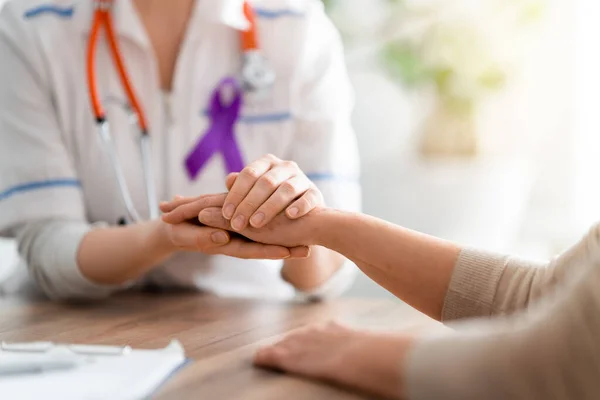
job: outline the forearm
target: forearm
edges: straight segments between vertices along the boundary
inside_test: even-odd
[[[369,216],[326,209],[319,211],[318,225],[315,230],[317,244],[338,252],[356,263],[361,270],[375,281],[395,295],[433,318],[440,319],[446,294],[454,268],[461,249],[454,244],[390,224]]]
[[[547,297],[546,301],[522,313],[489,321],[474,321],[462,328],[456,325],[457,332],[448,335],[420,339],[410,352],[405,365],[408,398],[412,400],[442,398],[450,400],[487,399],[596,399],[600,390],[600,385],[597,378],[600,364],[600,345],[597,339],[600,328],[597,317],[600,304],[597,293],[597,283],[600,276],[595,265],[589,265],[590,270],[583,274],[575,272],[568,283]]]
[[[298,259],[286,260],[282,269],[282,278],[300,291],[310,291],[321,286],[335,274],[342,266],[346,259],[340,254],[326,248],[318,246],[314,246],[311,250],[311,256],[305,259]]]
[[[13,233],[17,238],[20,254],[26,262],[29,274],[35,281],[36,285],[51,299],[96,299],[106,297],[115,291],[126,287],[127,279],[114,279],[117,274],[114,270],[124,263],[118,258],[125,253],[121,248],[131,244],[132,235],[116,245],[110,240],[99,240],[100,237],[115,231],[115,228],[104,229],[100,227],[95,227],[83,221],[73,220],[50,219],[29,222],[14,228]],[[92,269],[92,272],[105,270],[113,275],[113,279],[96,280],[94,274],[87,276],[79,267],[78,255],[83,245],[82,255],[93,262],[84,261],[84,267]],[[130,265],[122,265],[123,271],[130,271]],[[127,234],[131,229],[123,228]]]
[[[115,227],[91,230],[85,235],[80,244],[77,255],[77,262],[82,274],[92,282],[111,285],[124,283],[137,278],[173,254],[174,249],[165,238],[160,221],[149,222],[121,227]]]

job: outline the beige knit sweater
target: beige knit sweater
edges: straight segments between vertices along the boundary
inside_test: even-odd
[[[420,340],[409,355],[406,381],[409,400],[439,399],[452,400],[484,399],[561,400],[600,399],[600,223],[577,244],[549,263],[535,263],[509,257],[468,249],[461,252],[444,302],[443,321],[477,317],[486,318],[455,325],[455,331],[442,333]]]

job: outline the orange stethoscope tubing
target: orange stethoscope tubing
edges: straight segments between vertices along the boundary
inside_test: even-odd
[[[135,206],[128,188],[127,181],[112,138],[108,121],[100,98],[96,68],[96,57],[100,32],[104,28],[109,47],[109,51],[128,101],[128,105],[135,115],[140,135],[140,149],[148,209],[149,219],[157,219],[159,210],[154,175],[152,165],[148,120],[134,89],[129,75],[126,69],[115,31],[111,13],[115,0],[94,0],[94,13],[89,37],[87,52],[87,81],[90,100],[100,137],[106,148],[115,176],[121,197],[128,214],[126,222],[138,222],[142,220]],[[247,59],[244,63],[250,68],[245,68],[242,78],[251,82],[248,88],[255,88],[268,85],[274,76],[262,73],[264,68],[263,60],[256,57],[259,53],[255,16],[254,11],[247,1],[244,1],[243,8],[244,14],[248,21],[250,29],[241,32],[241,43],[242,51]]]
[[[95,57],[97,50],[98,37],[103,26],[105,29],[112,57],[118,72],[121,83],[126,93],[129,103],[136,115],[139,126],[142,134],[148,134],[148,122],[144,111],[142,108],[129,78],[115,33],[111,14],[111,10],[114,0],[95,0],[96,6],[89,41],[87,56],[87,71],[89,92],[93,109],[95,116],[98,121],[104,121],[106,117],[99,95],[95,65]],[[256,18],[251,6],[245,1],[243,7],[244,14],[249,23],[250,29],[241,32],[241,44],[242,52],[245,53],[249,51],[258,50],[258,44],[256,28]]]
[[[248,20],[250,29],[246,31],[241,31],[241,48],[243,53],[259,49],[258,36],[256,30],[256,17],[254,11],[247,1],[244,1],[243,7],[244,17]]]
[[[123,168],[121,164],[111,135],[110,128],[99,94],[96,70],[96,59],[98,40],[103,27],[109,44],[109,50],[118,73],[120,80],[128,99],[128,104],[136,116],[136,121],[139,128],[140,138],[140,150],[146,193],[149,219],[157,219],[159,211],[152,162],[147,119],[127,73],[116,36],[112,19],[111,12],[114,0],[95,0],[93,20],[89,38],[87,54],[87,72],[89,95],[100,137],[106,149],[117,182],[120,195],[128,215],[122,219],[126,222],[140,222],[142,219],[135,206],[131,196]]]
[[[96,6],[89,41],[87,56],[87,69],[89,90],[93,109],[95,116],[98,121],[104,121],[106,117],[105,112],[99,97],[95,65],[95,57],[97,50],[98,36],[99,38],[101,27],[105,28],[110,50],[122,85],[126,93],[130,105],[137,116],[137,120],[142,134],[148,134],[148,128],[147,119],[131,83],[130,79],[124,64],[118,41],[117,41],[110,11],[114,0],[95,0]]]

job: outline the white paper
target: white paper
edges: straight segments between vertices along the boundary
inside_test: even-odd
[[[0,376],[0,399],[22,400],[45,399],[78,400],[140,400],[148,397],[178,369],[186,361],[183,348],[179,342],[174,341],[164,349],[154,350],[134,350],[125,355],[119,356],[110,355],[92,356],[85,356],[86,362],[74,369],[66,371],[50,371],[39,374]],[[0,356],[19,357],[31,357],[31,354],[22,354],[0,351]]]

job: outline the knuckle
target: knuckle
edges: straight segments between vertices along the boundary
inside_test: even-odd
[[[311,327],[312,332],[319,333],[321,333],[327,330],[329,327],[330,322],[321,322],[316,324]]]
[[[316,202],[316,199],[312,192],[308,192],[304,197],[305,202],[307,206],[311,207],[315,206]]]
[[[279,158],[272,154],[273,153],[269,153],[265,155],[264,154],[263,158],[268,161],[270,162],[274,162],[279,161]]]
[[[272,175],[268,174],[269,175],[263,175],[260,179],[260,185],[268,189],[274,189],[278,186],[278,182],[276,178]]]
[[[243,212],[249,210],[256,210],[254,209],[258,208],[258,204],[256,202],[250,201],[244,201],[242,205],[241,206],[242,210],[239,210]]]
[[[275,215],[277,212],[277,205],[272,201],[266,201],[258,210],[258,212],[263,212],[267,217]]]
[[[324,199],[322,193],[317,188],[313,187],[308,191],[309,197],[312,203],[312,205],[316,206],[316,205],[324,202]]]
[[[299,200],[297,204],[298,208],[304,212],[306,210],[311,208],[312,206],[311,200],[305,195]]]
[[[239,204],[245,197],[245,192],[241,191],[243,190],[237,189],[239,190],[233,190],[229,192],[227,197],[225,201],[227,203],[232,203],[235,205]]]
[[[183,219],[184,215],[184,210],[183,210],[180,208],[179,208],[172,211],[169,216],[172,223],[173,222],[175,221],[178,222]]]
[[[244,168],[240,174],[242,177],[249,178],[254,180],[259,178],[261,174],[257,168],[252,166],[247,166],[249,167]]]
[[[288,180],[288,181],[283,182],[280,187],[281,191],[285,194],[288,195],[292,195],[296,193],[296,185],[292,182]]]
[[[327,322],[327,328],[330,329],[338,330],[342,328],[342,325],[338,322],[334,320]]]
[[[199,198],[198,205],[199,207],[204,208],[209,207],[212,202],[214,197],[212,196],[203,196],[200,200]]]
[[[299,170],[299,167],[297,163],[296,162],[287,160],[282,163],[285,167],[287,167],[291,169]]]

